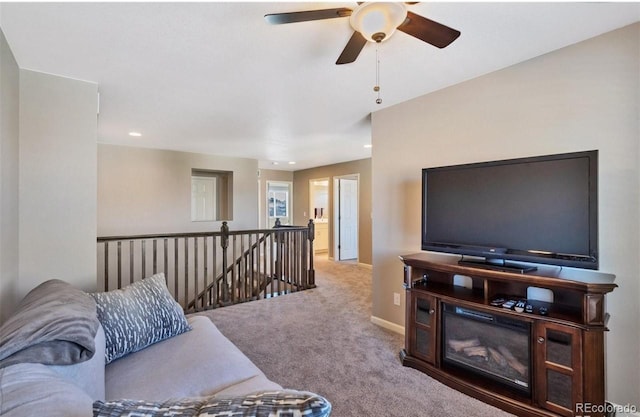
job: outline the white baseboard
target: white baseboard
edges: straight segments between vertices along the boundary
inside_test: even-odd
[[[370,320],[372,321],[371,322],[379,326],[389,330],[393,331],[402,335],[405,335],[405,329],[404,327],[386,320],[373,316],[371,316]]]
[[[371,264],[361,263],[359,261],[358,266],[366,268],[372,270],[372,266]]]

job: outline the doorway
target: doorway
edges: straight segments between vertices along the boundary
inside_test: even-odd
[[[314,240],[314,253],[328,253],[329,245],[329,225],[330,221],[329,204],[329,178],[319,178],[309,180],[309,194],[310,202],[309,212],[314,222],[315,235]]]
[[[334,237],[334,256],[337,261],[358,259],[358,212],[359,190],[359,174],[354,174],[344,176],[334,177]]]

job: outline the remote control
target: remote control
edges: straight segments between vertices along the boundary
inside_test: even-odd
[[[509,300],[502,304],[502,307],[508,309],[512,309],[512,308],[516,303],[516,301],[514,300]]]
[[[525,307],[525,302],[523,301],[519,301],[515,304],[514,309],[515,311],[521,313],[524,311]]]

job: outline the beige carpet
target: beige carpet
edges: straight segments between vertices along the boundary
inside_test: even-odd
[[[404,343],[403,336],[371,324],[371,270],[352,263],[336,263],[317,257],[316,264],[316,289],[218,309],[198,314],[207,315],[231,341],[235,343],[270,379],[287,388],[314,391],[326,397],[333,405],[332,417],[394,416],[400,417],[419,416],[510,416],[504,412],[451,389],[416,370],[402,366],[398,354]],[[400,274],[402,266],[399,262],[398,267]]]

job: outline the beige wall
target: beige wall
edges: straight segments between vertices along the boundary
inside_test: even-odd
[[[18,296],[22,296],[36,285],[50,278],[60,278],[84,290],[96,290],[96,156],[97,124],[97,84],[20,69],[19,144],[19,281]]]
[[[296,225],[306,225],[313,214],[309,212],[310,203],[309,190],[309,180],[321,178],[329,178],[329,211],[333,213],[333,177],[355,174],[359,174],[359,204],[358,208],[359,226],[358,240],[359,244],[358,261],[364,264],[371,264],[372,217],[371,190],[372,185],[371,158],[303,170],[294,172],[294,221]],[[334,243],[333,230],[333,224],[329,223],[329,256],[333,258],[333,247]]]
[[[420,251],[421,169],[426,167],[593,149],[599,149],[599,241],[601,271],[617,274],[619,288],[606,298],[611,317],[607,339],[607,399],[620,404],[640,404],[640,326],[640,271],[639,138],[639,100],[640,24],[635,24],[501,70],[374,113],[372,118],[373,140],[374,267],[373,282],[373,317],[404,325],[404,307],[393,306],[392,292],[402,292],[402,265],[397,255]]]
[[[257,200],[258,187],[257,176],[257,159],[233,158],[191,153],[100,144],[98,148],[98,206],[97,210],[98,236],[137,234],[175,233],[207,231],[218,231],[223,221],[191,222],[191,169],[233,171],[233,220],[227,222],[231,230],[250,229],[257,228],[258,215]]]
[[[6,319],[16,304],[15,295],[18,284],[19,236],[18,221],[18,165],[19,121],[19,69],[2,31],[0,30],[0,193],[0,324]]]

